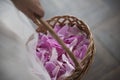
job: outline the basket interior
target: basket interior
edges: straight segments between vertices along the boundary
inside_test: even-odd
[[[61,27],[65,25],[70,25],[71,27],[76,26],[78,27],[81,32],[85,32],[87,35],[88,40],[89,38],[90,43],[88,47],[87,53],[86,54],[82,61],[78,61],[80,65],[81,66],[77,67],[76,68],[72,75],[66,78],[65,80],[80,80],[86,72],[87,71],[89,67],[92,62],[94,53],[95,51],[93,38],[89,28],[84,22],[80,20],[75,17],[71,16],[58,16],[54,17],[46,21],[50,24],[48,25],[51,25],[53,27],[56,25],[60,25]],[[46,32],[46,30],[44,29],[40,30],[43,31],[45,34]]]

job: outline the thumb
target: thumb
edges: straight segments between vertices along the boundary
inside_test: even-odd
[[[37,5],[32,8],[31,9],[32,12],[40,17],[43,17],[44,15],[44,11],[41,5]]]

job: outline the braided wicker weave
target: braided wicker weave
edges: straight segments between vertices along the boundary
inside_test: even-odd
[[[76,66],[74,71],[68,78],[67,76],[65,80],[81,80],[81,79],[85,74],[88,70],[88,69],[91,64],[92,63],[95,51],[94,40],[93,42],[93,37],[89,28],[84,22],[80,20],[75,17],[71,16],[66,16],[68,15],[65,16],[57,16],[52,18],[48,20],[47,19],[48,24],[52,26],[53,28],[56,24],[57,25],[63,26],[67,24],[68,25],[72,26],[76,25],[80,30],[81,31],[85,32],[87,35],[88,40],[89,38],[90,43],[88,47],[88,48],[87,52],[85,56],[82,60],[83,61],[77,61],[77,59],[76,60],[77,62],[76,65],[78,62],[79,66]],[[74,60],[73,61],[75,64]],[[43,31],[45,31],[44,29]]]

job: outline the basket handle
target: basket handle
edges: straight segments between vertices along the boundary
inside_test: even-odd
[[[36,19],[38,27],[40,27],[40,22],[44,27],[44,28],[50,32],[50,33],[57,41],[64,49],[73,61],[75,63],[75,67],[78,67],[76,68],[80,67],[79,63],[73,54],[69,49],[70,48],[67,48],[63,41],[62,41],[54,31],[50,25],[45,21],[41,18],[38,17],[40,16],[36,16]]]

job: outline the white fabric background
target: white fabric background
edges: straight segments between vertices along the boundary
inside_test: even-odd
[[[35,48],[36,43],[37,39],[37,35],[34,29],[31,25],[28,19],[21,13],[17,10],[16,9],[10,1],[11,0],[0,0],[0,80],[50,80],[50,78],[47,72],[44,68],[40,62],[41,61],[36,61],[35,57],[33,48]],[[31,37],[33,38],[30,42],[29,39]],[[37,76],[33,74],[34,73],[38,74],[37,75]]]

